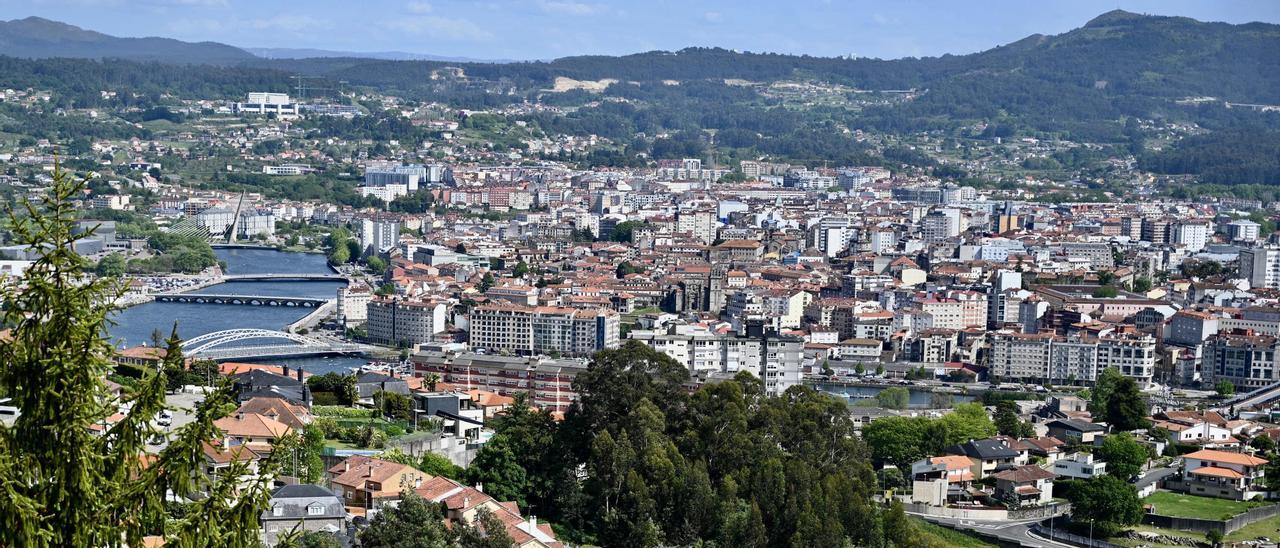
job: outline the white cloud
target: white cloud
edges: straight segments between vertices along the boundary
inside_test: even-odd
[[[328,21],[304,15],[282,15],[272,17],[252,19],[248,22],[253,28],[263,30],[279,30],[295,32],[310,30],[323,30],[333,28],[333,24]]]
[[[433,5],[427,2],[415,0],[416,1],[411,1],[406,4],[405,8],[408,12],[418,14],[425,14],[430,13],[434,10]]]
[[[229,0],[154,0],[158,4],[169,6],[196,7],[229,7]]]
[[[256,31],[269,30],[301,35],[311,31],[332,29],[335,25],[330,21],[303,15],[292,15],[281,14],[269,17],[246,19],[235,18],[227,19],[200,18],[192,19],[176,19],[167,25],[171,31],[182,34],[195,33],[216,33],[233,32],[239,30],[252,30]]]
[[[566,0],[538,0],[538,6],[543,12],[556,14],[582,16],[592,15],[606,12],[608,8],[601,4],[596,4]]]
[[[718,23],[722,21],[724,16],[719,12],[713,11],[709,11],[704,14],[704,19],[708,22],[714,23]]]
[[[470,41],[478,41],[487,40],[493,37],[492,33],[467,20],[435,16],[417,16],[385,21],[381,24],[386,28],[416,34],[430,35],[436,38]]]

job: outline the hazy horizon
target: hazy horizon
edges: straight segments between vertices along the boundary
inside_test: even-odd
[[[1280,23],[1280,3],[1238,1],[1206,2],[1190,0],[1085,1],[1030,5],[1009,0],[998,0],[975,6],[950,2],[925,1],[891,4],[863,1],[802,0],[787,3],[710,0],[695,2],[651,2],[639,5],[613,0],[498,0],[477,2],[404,0],[370,0],[353,13],[349,4],[332,0],[305,2],[229,0],[38,0],[28,3],[0,0],[8,18],[42,17],[121,37],[159,36],[187,41],[216,41],[244,48],[312,49],[364,53],[396,52],[477,59],[536,60],[578,55],[622,55],[647,51],[703,47],[832,57],[852,55],[887,59],[972,53],[1012,42],[1032,34],[1056,34],[1078,27],[1100,14],[1115,9],[1147,14],[1184,16],[1206,21]]]

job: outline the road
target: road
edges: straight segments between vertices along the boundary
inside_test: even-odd
[[[172,433],[194,420],[194,407],[205,398],[204,394],[198,394],[178,393],[166,395],[166,403],[171,409],[172,413],[171,424],[167,427],[159,427],[163,430]],[[167,439],[165,443],[157,444],[148,443],[147,448],[151,451],[158,451],[167,446]]]
[[[953,529],[969,530],[997,537],[1001,540],[1032,548],[1075,548],[1071,545],[1035,536],[1031,533],[1031,527],[1042,520],[1038,519],[1033,519],[1014,521],[1001,521],[997,522],[950,518],[945,518],[909,512],[910,514]]]
[[[1178,468],[1170,467],[1168,468],[1157,468],[1150,470],[1139,478],[1135,483],[1135,487],[1141,492],[1144,488],[1153,483],[1157,483],[1164,478],[1177,472]],[[1177,461],[1174,462],[1175,467]]]

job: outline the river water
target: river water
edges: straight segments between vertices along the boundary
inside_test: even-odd
[[[109,330],[110,338],[117,347],[131,347],[151,343],[153,331],[159,329],[166,337],[176,322],[179,335],[185,339],[217,331],[239,328],[279,330],[309,313],[311,308],[152,302],[128,308],[113,316],[115,324]],[[264,249],[227,248],[215,250],[216,255],[227,264],[226,274],[332,274],[323,255],[286,252]],[[287,296],[332,299],[343,282],[333,281],[233,281],[210,286],[193,292],[207,294]],[[277,358],[269,362],[304,368],[314,373],[337,371],[364,364],[367,360],[355,357]]]
[[[862,399],[871,398],[888,387],[870,386],[848,386],[819,384],[815,388],[836,395],[842,395],[853,396],[848,398],[851,405]],[[932,392],[915,388],[908,387],[909,395],[909,406],[913,408],[928,408],[931,401]],[[974,396],[962,394],[950,394],[953,403],[963,403],[976,400]]]

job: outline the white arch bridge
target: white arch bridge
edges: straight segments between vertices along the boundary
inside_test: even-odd
[[[182,344],[185,355],[218,361],[265,358],[339,354],[356,354],[371,351],[374,347],[367,345],[310,337],[288,332],[259,329],[232,329],[205,334],[187,340]]]

